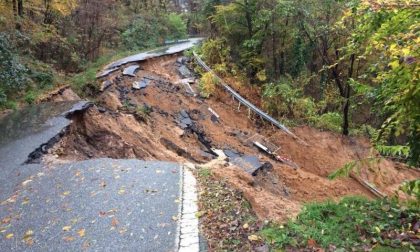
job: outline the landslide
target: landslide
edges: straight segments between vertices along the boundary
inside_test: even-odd
[[[161,160],[187,163],[203,164],[212,170],[213,174],[243,192],[259,218],[283,221],[297,214],[305,202],[335,199],[348,195],[363,195],[369,197],[374,197],[371,192],[354,179],[348,178],[330,181],[327,176],[333,171],[350,161],[364,159],[372,155],[371,146],[366,138],[344,137],[336,133],[320,131],[306,126],[292,129],[294,133],[309,144],[304,145],[278,129],[261,122],[260,118],[254,115],[249,116],[246,108],[238,109],[238,104],[227,94],[222,91],[218,92],[218,96],[208,99],[203,99],[190,93],[178,71],[181,63],[180,54],[151,59],[138,63],[141,69],[135,73],[135,77],[124,76],[121,69],[103,79],[102,91],[95,97],[96,105],[84,112],[74,115],[72,124],[68,132],[50,151],[50,155],[59,160],[80,160],[103,157],[118,158],[137,158],[147,160]],[[402,181],[419,177],[419,172],[407,168],[403,165],[386,159],[366,166],[360,176],[387,194],[391,194]],[[262,163],[267,162],[272,164],[272,169],[262,171],[253,176],[246,172],[243,168],[217,158],[212,149],[232,149],[244,154],[257,157]],[[298,169],[272,159],[254,147],[250,140],[257,136],[279,148],[278,153],[288,158],[298,165]],[[147,79],[148,85],[141,89],[133,88],[133,82]],[[191,124],[186,127],[180,121],[186,113],[191,118]],[[220,117],[219,121],[215,121],[209,108],[216,112]],[[240,93],[247,96],[247,87],[242,87]],[[197,92],[198,86],[196,81],[191,87]],[[255,89],[249,89],[249,93],[255,93]]]

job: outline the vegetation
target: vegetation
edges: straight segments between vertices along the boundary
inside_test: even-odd
[[[299,215],[295,221],[291,221],[283,226],[273,224],[265,227],[261,232],[261,234],[273,248],[287,248],[320,247],[334,250],[339,249],[345,251],[352,249],[362,251],[378,245],[397,247],[402,248],[406,251],[415,251],[415,247],[409,241],[416,239],[412,224],[417,222],[420,216],[418,208],[402,209],[395,200],[382,200],[370,201],[366,199],[353,197],[343,199],[338,203],[330,202],[307,205]]]
[[[376,146],[405,146],[408,150],[407,161],[414,166],[419,166],[420,154],[419,139],[420,102],[419,70],[418,64],[419,52],[419,5],[413,0],[406,1],[354,0],[350,1],[322,0],[317,1],[307,0],[292,1],[274,0],[258,1],[254,0],[212,1],[208,0],[202,7],[201,15],[210,22],[209,26],[201,27],[212,36],[204,44],[199,52],[204,59],[219,75],[227,77],[246,75],[248,80],[244,85],[259,85],[262,89],[261,100],[267,110],[275,116],[294,120],[299,123],[306,123],[325,129],[340,131],[345,135],[352,133],[365,133],[363,129],[369,128],[378,130],[372,140]]]
[[[56,85],[71,84],[80,95],[89,95],[89,89],[96,86],[95,79],[96,71],[104,64],[117,55],[122,55],[127,51],[131,52],[162,45],[167,40],[185,38],[187,34],[186,17],[180,14],[180,7],[168,0],[158,2],[153,0],[141,1],[137,0],[125,1],[97,0],[89,1],[73,0],[69,1],[12,0],[0,2],[0,108],[16,108],[17,102],[28,103],[36,102],[37,96]]]

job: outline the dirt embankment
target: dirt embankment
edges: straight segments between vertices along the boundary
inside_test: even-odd
[[[120,158],[136,158],[148,160],[163,160],[181,162],[206,163],[217,158],[210,148],[219,149],[231,149],[247,155],[255,156],[262,162],[270,162],[274,168],[258,172],[256,176],[251,176],[240,167],[221,161],[214,162],[209,168],[219,177],[242,191],[260,218],[282,221],[297,214],[302,205],[306,202],[337,198],[347,195],[374,196],[355,180],[350,178],[331,181],[327,179],[328,174],[350,161],[370,157],[372,148],[366,139],[358,138],[345,138],[340,135],[307,127],[293,128],[294,133],[307,142],[307,146],[300,143],[281,131],[263,123],[258,117],[249,114],[243,106],[238,112],[238,104],[228,95],[222,92],[219,97],[205,100],[193,95],[178,72],[183,63],[176,55],[162,57],[139,63],[141,69],[135,73],[135,77],[123,76],[122,69],[113,73],[104,80],[102,91],[96,98],[97,105],[80,114],[74,116],[74,122],[67,134],[51,151],[51,155],[63,160],[69,159],[74,160],[103,157]],[[365,168],[361,176],[389,195],[403,180],[420,177],[417,171],[407,169],[402,165],[386,160],[382,160]],[[273,160],[253,146],[252,140],[256,138],[268,142],[275,147],[280,148],[277,153],[290,159],[301,168],[295,170],[289,166]],[[209,108],[216,112],[220,118],[216,120]],[[197,92],[197,84],[191,84],[192,88]],[[246,92],[246,86],[239,91]]]

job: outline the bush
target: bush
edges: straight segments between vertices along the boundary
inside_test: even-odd
[[[167,18],[167,22],[168,32],[167,39],[174,40],[183,39],[187,37],[187,26],[181,16],[175,13],[170,13]]]
[[[216,80],[212,73],[208,72],[204,74],[203,75],[200,80],[199,84],[199,88],[201,96],[208,98],[209,97],[216,91],[217,79]]]
[[[27,71],[26,67],[21,64],[16,57],[16,56],[12,51],[12,47],[9,42],[9,40],[4,34],[0,34],[0,87],[3,103],[13,95],[23,90],[28,84]]]
[[[290,221],[286,226],[273,225],[266,227],[262,230],[262,234],[270,245],[271,243],[275,248],[296,247],[300,248],[315,244],[321,247],[326,248],[331,245],[346,251],[346,249],[354,249],[358,251],[364,247],[363,244],[380,243],[384,245],[399,247],[402,246],[401,241],[397,239],[398,235],[392,239],[392,234],[397,234],[406,232],[412,228],[411,222],[418,220],[419,216],[419,210],[415,208],[403,209],[396,201],[387,199],[372,201],[358,197],[348,197],[343,199],[338,203],[331,202],[310,204],[305,206],[295,221]]]
[[[323,114],[320,116],[313,116],[310,118],[310,122],[316,127],[321,129],[328,130],[336,132],[341,132],[342,122],[343,122],[342,115],[338,113],[334,112],[330,112]]]
[[[29,104],[33,104],[35,101],[37,97],[36,93],[35,92],[31,90],[32,91],[29,91],[26,93],[24,98],[25,102],[27,102]]]
[[[38,72],[36,71],[32,73],[30,77],[37,85],[40,89],[43,89],[52,87],[54,82],[54,77],[52,73],[48,72]]]
[[[297,115],[304,116],[306,108],[303,106],[305,103],[309,103],[309,99],[302,98],[302,94],[300,89],[294,88],[291,85],[288,80],[284,79],[277,83],[273,83],[267,84],[263,86],[263,105],[266,110],[270,113],[275,116],[281,116],[294,117]],[[297,110],[302,109],[302,112]]]
[[[172,13],[166,16],[160,15],[143,15],[134,20],[127,30],[123,32],[122,36],[124,45],[130,50],[140,50],[158,46],[162,44],[167,39],[181,39],[187,37],[187,28],[185,23],[179,15]]]

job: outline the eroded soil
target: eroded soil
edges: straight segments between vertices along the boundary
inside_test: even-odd
[[[140,68],[135,77],[123,76],[122,71],[116,71],[106,78],[103,89],[95,99],[97,104],[84,112],[73,115],[74,122],[65,136],[50,151],[49,158],[53,157],[59,160],[82,160],[101,157],[120,158],[137,158],[145,160],[159,160],[205,164],[217,157],[211,149],[232,149],[247,155],[256,156],[262,162],[270,162],[274,169],[259,171],[255,177],[247,173],[242,168],[230,164],[222,160],[213,161],[206,165],[217,177],[222,178],[244,194],[259,218],[283,221],[296,215],[305,202],[335,199],[347,195],[363,195],[369,197],[374,197],[371,192],[354,179],[350,178],[331,181],[326,178],[330,173],[348,162],[369,157],[372,153],[369,140],[361,138],[349,138],[330,132],[324,132],[308,127],[300,127],[292,129],[295,134],[305,141],[307,145],[303,144],[278,129],[264,123],[254,115],[249,115],[243,105],[238,111],[238,104],[227,94],[220,90],[215,98],[203,99],[191,94],[178,73],[177,55],[152,59],[139,63]],[[403,180],[420,177],[419,172],[407,168],[403,165],[383,159],[380,161],[365,167],[360,176],[374,185],[384,193],[391,194]],[[257,149],[251,142],[255,139],[266,142],[278,149],[277,153],[288,158],[298,165],[298,169],[272,159]],[[258,104],[257,90],[241,86],[239,92]],[[133,89],[133,82],[146,79],[149,85],[141,89]],[[180,121],[185,111],[189,116],[192,124],[185,127]],[[220,116],[219,122],[215,121],[209,107]],[[197,93],[198,83],[190,84]]]

